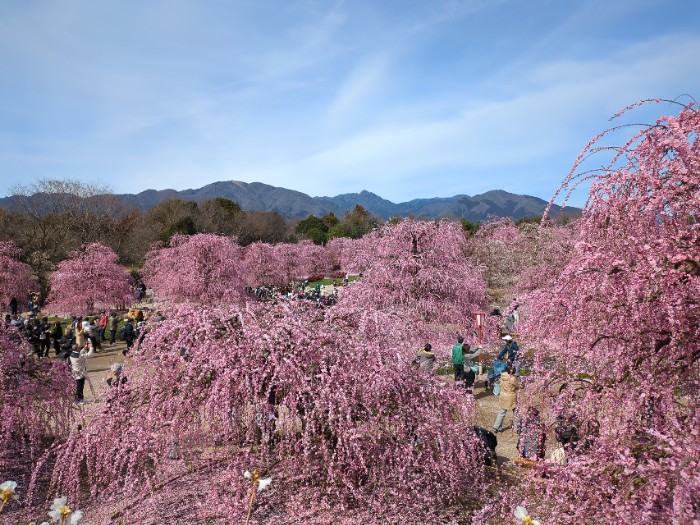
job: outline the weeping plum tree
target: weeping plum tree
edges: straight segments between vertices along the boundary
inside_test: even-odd
[[[387,224],[383,228],[364,237],[362,241],[370,245],[369,265],[362,279],[344,292],[342,304],[393,312],[410,321],[413,326],[412,334],[426,336],[430,333],[442,332],[444,337],[451,340],[455,332],[464,332],[466,327],[472,327],[473,321],[472,313],[485,303],[485,283],[480,273],[465,255],[465,238],[459,224],[447,221],[426,222],[407,219],[395,224]]]
[[[467,241],[467,253],[482,269],[488,285],[488,292],[492,299],[508,303],[514,298],[523,296],[531,291],[550,288],[568,260],[578,225],[576,221],[562,225],[545,220],[539,225],[527,222],[516,224],[510,219],[503,218],[485,222]]]
[[[253,518],[259,523],[358,523],[352,516],[363,515],[368,521],[393,521],[412,512],[418,520],[433,520],[448,507],[483,496],[484,484],[478,441],[466,428],[474,419],[474,401],[456,395],[437,378],[410,368],[413,351],[407,350],[391,317],[361,308],[332,313],[303,302],[274,305],[251,303],[244,309],[183,305],[166,320],[151,326],[141,345],[125,366],[130,385],[111,400],[108,410],[91,414],[81,432],[76,434],[37,470],[51,473],[53,489],[88,507],[84,511],[97,522],[120,518],[126,523],[163,523],[175,518],[192,523],[241,523],[245,516],[250,487],[241,472],[255,468],[274,479],[272,488],[257,499]],[[80,486],[90,489],[88,499]],[[36,502],[40,494],[26,496]]]
[[[522,239],[522,233],[519,227],[509,218],[490,220],[481,225],[478,231],[469,238],[467,245],[467,252],[471,258],[483,267],[485,277],[492,294],[503,294],[503,290],[511,289],[522,269],[521,259]]]
[[[544,523],[696,523],[700,518],[700,397],[700,224],[700,114],[692,105],[682,107],[678,115],[660,117],[655,125],[644,128],[620,148],[605,169],[578,174],[582,160],[599,149],[600,134],[584,149],[564,187],[569,188],[587,177],[594,177],[571,259],[552,289],[530,296],[532,311],[539,312],[525,324],[526,335],[540,344],[528,390],[530,404],[539,400],[552,415],[576,422],[581,439],[567,466],[553,467],[545,479],[537,468],[525,486],[506,498],[507,507],[524,500],[529,511]]]
[[[327,258],[330,269],[340,269],[348,273],[355,274],[359,274],[365,271],[374,257],[374,247],[373,242],[374,236],[369,235],[358,239],[353,239],[346,237],[340,237],[330,240],[326,248]]]
[[[311,275],[325,275],[330,271],[330,267],[328,263],[327,250],[325,247],[317,245],[309,240],[303,240],[295,244],[288,245],[292,248],[292,256],[297,257],[299,261],[298,266],[298,273],[294,279],[303,279]]]
[[[168,247],[160,244],[151,249],[146,256],[143,271],[144,282],[153,288],[156,296],[160,300],[172,303],[191,302],[211,303],[228,302],[236,302],[241,299],[243,290],[243,251],[233,238],[212,234],[200,234],[189,236],[177,234],[171,238]]]
[[[0,324],[0,444],[0,478],[17,480],[24,491],[27,487],[33,467],[52,442],[64,440],[69,433],[72,399],[72,381],[62,364],[52,361],[35,359],[33,350],[14,328]]]
[[[286,277],[281,270],[281,265],[276,261],[274,246],[263,242],[254,242],[244,248],[244,281],[246,285],[251,287],[281,285],[287,284]]]
[[[31,266],[18,260],[21,250],[12,242],[0,242],[0,304],[7,305],[14,296],[21,303],[26,299],[30,292],[38,288],[37,283],[31,279],[32,271]]]
[[[51,290],[45,307],[47,311],[62,314],[90,315],[101,310],[129,305],[133,299],[131,291],[131,278],[124,268],[118,264],[118,257],[114,251],[101,243],[90,243],[69,254],[70,258],[59,263],[57,269],[50,277]]]

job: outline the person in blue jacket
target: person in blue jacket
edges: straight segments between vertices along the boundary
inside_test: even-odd
[[[515,374],[518,375],[520,366],[519,359],[519,347],[516,341],[512,337],[511,335],[506,335],[501,338],[505,342],[505,346],[498,354],[496,359],[499,360],[506,356],[508,361],[514,364]]]

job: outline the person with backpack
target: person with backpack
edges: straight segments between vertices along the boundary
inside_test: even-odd
[[[62,336],[59,341],[60,356],[64,361],[69,359],[72,349],[75,343],[75,339],[72,332],[70,328],[66,328],[64,331]]]

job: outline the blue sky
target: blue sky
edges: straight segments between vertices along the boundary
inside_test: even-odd
[[[151,188],[193,189],[218,180],[258,181],[321,196],[368,190],[396,202],[417,198],[479,193],[496,188],[550,199],[588,139],[611,124],[606,120],[623,106],[642,98],[673,98],[685,93],[700,97],[700,2],[693,0],[508,0],[384,1],[160,0],[130,1],[10,0],[0,3],[0,195],[8,195],[15,184],[29,184],[41,178],[70,178],[107,184],[116,193],[134,193]],[[631,121],[653,122],[656,116],[678,110],[666,105],[639,111]],[[582,205],[586,194],[580,191],[571,202]]]

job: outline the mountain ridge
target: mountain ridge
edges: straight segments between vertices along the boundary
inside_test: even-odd
[[[465,219],[475,222],[480,222],[493,216],[517,219],[542,215],[548,204],[545,200],[533,196],[512,194],[503,190],[491,190],[482,194],[471,196],[462,193],[451,197],[438,197],[422,198],[400,203],[395,203],[366,190],[356,193],[339,194],[333,197],[323,196],[313,197],[299,191],[273,186],[258,182],[232,181],[216,181],[199,188],[179,191],[171,189],[156,190],[150,189],[134,194],[115,194],[126,205],[145,210],[167,200],[176,199],[199,201],[220,197],[235,201],[246,211],[276,212],[288,219],[302,219],[312,215],[321,217],[331,212],[340,217],[358,205],[379,218],[386,219],[396,216],[409,216],[428,219],[444,218]],[[13,209],[14,197],[0,198],[0,208]],[[580,214],[580,209],[567,207],[564,214],[574,216]],[[552,205],[552,214],[557,215],[562,210],[558,205]]]

